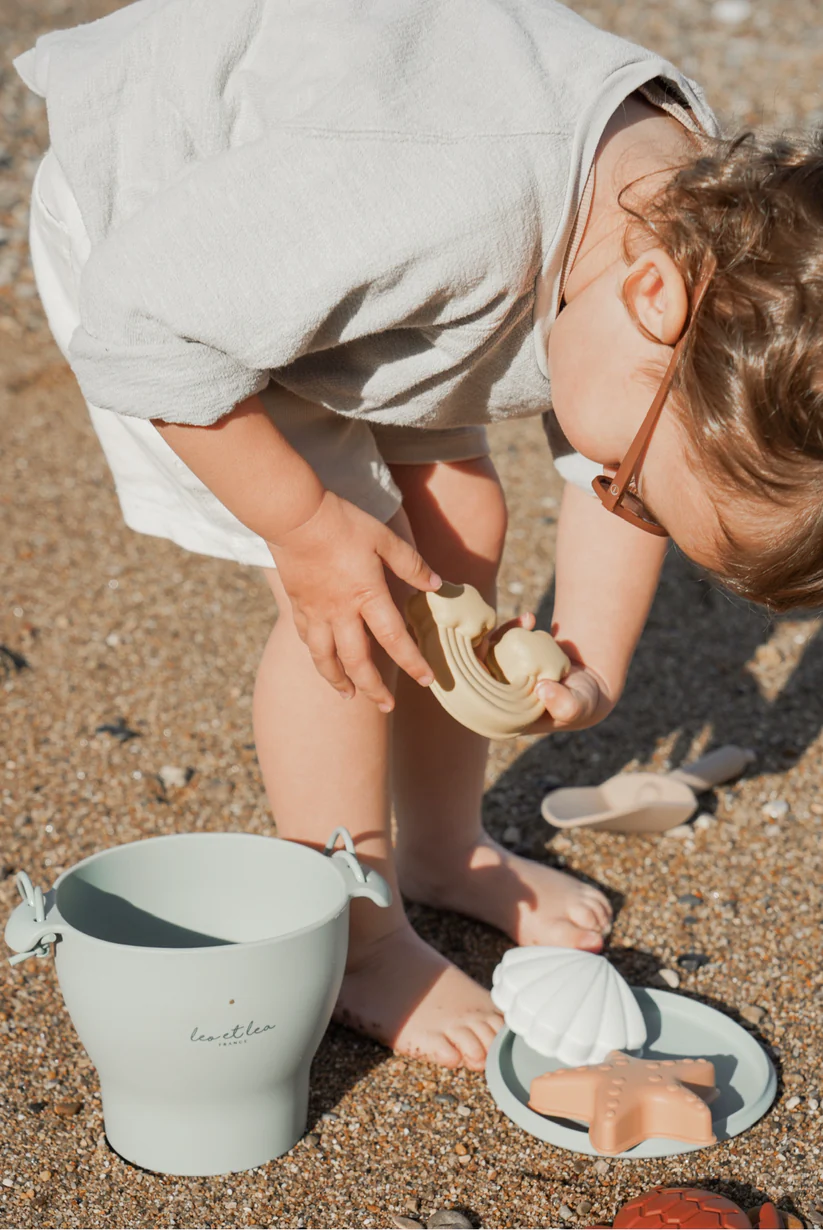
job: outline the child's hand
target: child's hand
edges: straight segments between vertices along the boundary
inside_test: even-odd
[[[395,703],[371,656],[368,631],[398,665],[424,687],[432,682],[432,672],[414,641],[390,593],[383,566],[417,590],[437,590],[442,583],[421,558],[416,549],[375,518],[327,490],[317,511],[303,524],[288,532],[279,543],[269,545],[283,584],[291,600],[296,627],[311,654],[318,672],[346,699],[360,691],[388,713]]]
[[[546,680],[539,681],[535,691],[546,708],[546,715],[538,719],[529,729],[528,733],[535,734],[584,729],[601,721],[610,713],[614,703],[607,694],[603,682],[595,672],[582,664],[573,662],[570,671],[561,682]]]
[[[607,693],[604,683],[595,671],[572,659],[571,669],[561,682],[540,680],[535,689],[547,712],[528,728],[528,734],[541,734],[564,730],[579,730],[596,724],[608,715],[614,703]],[[478,648],[477,653],[481,660],[485,660],[489,648],[495,643],[512,627],[523,627],[531,631],[536,623],[533,613],[527,613],[507,622],[496,629]]]

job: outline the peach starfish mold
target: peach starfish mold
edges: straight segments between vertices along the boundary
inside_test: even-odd
[[[714,1066],[704,1058],[686,1058],[679,1060],[639,1060],[619,1051],[612,1051],[604,1063],[549,1072],[534,1079],[531,1084],[529,1107],[541,1114],[582,1120],[588,1123],[591,1143],[598,1152],[611,1155],[624,1152],[651,1137],[663,1137],[703,1146],[716,1143],[708,1104],[716,1095]]]

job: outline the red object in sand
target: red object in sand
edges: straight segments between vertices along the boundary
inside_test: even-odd
[[[768,1202],[759,1207],[757,1225],[760,1230],[784,1230],[786,1223],[781,1213],[772,1202]]]
[[[614,1229],[633,1230],[678,1230],[682,1227],[689,1227],[693,1230],[751,1230],[751,1223],[743,1210],[728,1198],[704,1190],[675,1188],[655,1188],[630,1201],[620,1209],[613,1223]]]

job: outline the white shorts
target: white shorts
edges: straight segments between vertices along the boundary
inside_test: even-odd
[[[90,418],[112,473],[126,525],[138,532],[169,539],[187,550],[245,564],[274,567],[266,542],[240,522],[174,453],[149,421],[120,415],[87,403]],[[385,522],[399,510],[403,497],[391,476],[390,464],[428,464],[439,461],[461,461],[489,454],[488,444],[483,426],[434,430],[376,425],[343,416],[301,399],[273,382],[259,395],[273,421],[295,450],[311,464],[324,486]],[[30,220],[30,247],[36,283],[54,339],[67,360],[70,338],[79,323],[78,290],[80,273],[91,246],[76,202],[55,156],[49,150],[39,166],[33,184]]]

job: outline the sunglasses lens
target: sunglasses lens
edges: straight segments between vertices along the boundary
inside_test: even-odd
[[[624,512],[630,514],[626,519],[639,521],[651,528],[660,529],[658,522],[651,516],[637,495],[628,490],[625,491],[621,500],[612,510],[618,515]],[[606,475],[598,475],[595,480],[598,488],[604,495],[610,493],[612,479]]]
[[[622,505],[637,518],[651,525],[656,525],[657,523],[647,510],[640,499],[630,492],[626,492],[623,498]]]

